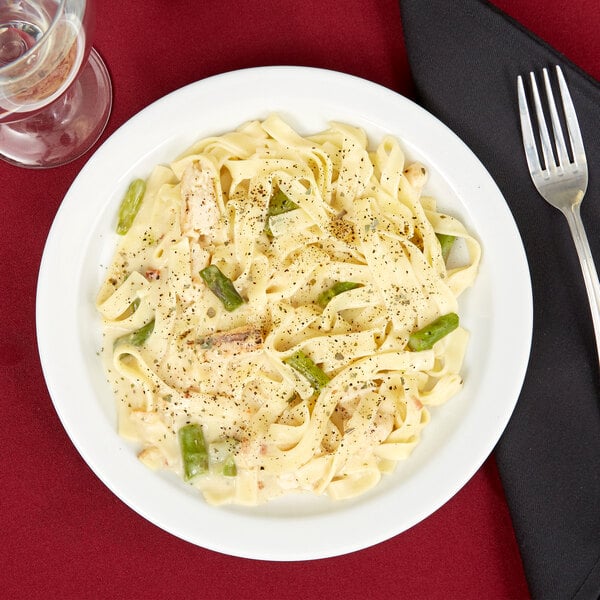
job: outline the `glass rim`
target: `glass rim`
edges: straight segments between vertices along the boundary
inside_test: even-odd
[[[46,40],[56,28],[64,12],[65,5],[71,0],[61,0],[58,4],[49,26],[39,39],[35,43],[35,44],[15,60],[4,65],[0,65],[0,75],[6,74],[10,69],[18,67],[30,57]],[[86,0],[84,0],[84,4],[88,4]]]

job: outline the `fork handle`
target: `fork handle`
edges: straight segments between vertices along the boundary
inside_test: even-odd
[[[563,210],[568,223],[573,237],[580,262],[588,296],[594,329],[598,356],[600,362],[600,283],[587,237],[580,214],[580,202],[575,202],[570,209]]]

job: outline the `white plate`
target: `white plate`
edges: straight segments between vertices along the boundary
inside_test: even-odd
[[[491,452],[510,418],[522,385],[530,348],[532,325],[532,297],[528,270],[521,239],[502,195],[481,163],[451,131],[420,107],[388,89],[348,75],[318,69],[295,67],[266,67],[226,73],[187,86],[148,106],[114,133],[85,165],[64,199],[49,234],[39,274],[37,298],[37,333],[41,360],[47,385],[59,416],[74,445],[98,477],[127,505],[156,525],[189,542],[230,555],[273,560],[298,560],[328,557],[368,547],[408,529],[438,509],[468,481]],[[256,508],[208,506],[197,492],[168,473],[152,473],[137,460],[134,448],[117,436],[113,399],[97,354],[100,344],[100,323],[94,308],[95,296],[116,244],[115,217],[122,194],[133,177],[146,177],[154,165],[172,159],[198,138],[232,130],[246,120],[265,117],[275,111],[303,134],[321,131],[331,119],[363,127],[375,144],[386,132],[398,137],[409,157],[426,162],[432,174],[426,192],[438,197],[440,207],[461,218],[482,243],[483,257],[476,285],[460,298],[462,322],[472,333],[464,369],[465,389],[444,406],[432,411],[432,421],[412,456],[365,496],[335,504],[327,498],[291,497]]]

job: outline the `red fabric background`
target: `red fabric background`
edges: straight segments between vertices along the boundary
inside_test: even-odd
[[[62,197],[89,155],[69,165],[48,171],[30,171],[0,163],[3,215],[0,225],[0,306],[3,312],[0,339],[0,466],[1,500],[0,587],[5,598],[158,598],[187,597],[216,599],[293,598],[528,598],[528,591],[507,507],[493,458],[489,458],[469,483],[450,501],[424,522],[385,543],[347,556],[311,562],[269,563],[223,556],[176,539],[138,516],[103,486],[78,455],[58,421],[43,380],[35,340],[35,287],[44,241]],[[219,72],[252,66],[290,64],[330,68],[367,78],[410,97],[413,91],[403,45],[399,8],[396,0],[326,0],[239,2],[234,0],[117,2],[99,2],[95,45],[108,64],[114,87],[114,109],[104,139],[145,105],[184,85]],[[596,0],[495,0],[495,4],[559,49],[590,74],[600,80],[600,11]]]

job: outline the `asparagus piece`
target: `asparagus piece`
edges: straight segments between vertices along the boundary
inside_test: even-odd
[[[362,286],[362,284],[355,282],[336,282],[332,287],[326,290],[319,295],[317,299],[317,303],[323,308],[325,308],[332,298],[342,293]]]
[[[237,467],[235,461],[235,450],[239,445],[239,441],[233,438],[226,438],[226,439],[213,442],[208,447],[210,470],[214,473],[218,473],[228,477],[235,477],[237,474]]]
[[[136,298],[128,307],[119,317],[119,320],[123,320],[129,317],[138,309],[141,302],[140,298]]]
[[[419,351],[431,349],[435,343],[457,328],[459,324],[459,316],[455,313],[449,313],[439,317],[435,320],[423,328],[413,333],[409,336],[408,347],[414,351]]]
[[[298,208],[298,206],[285,195],[281,190],[277,189],[270,198],[265,227],[265,231],[270,237],[272,234],[269,224],[269,217],[285,213]]]
[[[224,275],[216,265],[211,265],[200,271],[200,275],[210,289],[221,301],[224,307],[228,312],[232,312],[244,303],[244,301],[235,288],[231,280]]]
[[[312,360],[312,359],[301,351],[298,351],[283,361],[285,363],[295,369],[300,374],[307,379],[316,392],[320,392],[322,388],[326,386],[330,379],[325,372],[320,369]]]
[[[144,344],[154,330],[155,321],[154,319],[136,331],[122,336],[118,338],[115,342],[115,344],[128,343],[138,347]]]
[[[449,254],[454,243],[456,238],[456,236],[438,233],[436,235],[440,244],[441,248],[441,253],[444,261],[447,261]]]
[[[178,436],[183,463],[185,481],[190,481],[196,477],[208,473],[208,454],[204,437],[201,425],[197,424],[189,424],[182,427],[178,430]]]
[[[121,203],[118,214],[118,222],[116,230],[119,235],[125,235],[129,230],[139,210],[146,188],[146,184],[144,180],[140,179],[134,179],[131,183],[128,188]]]
[[[223,475],[229,477],[235,477],[237,474],[237,469],[235,461],[233,456],[229,455],[224,462],[223,467]]]

